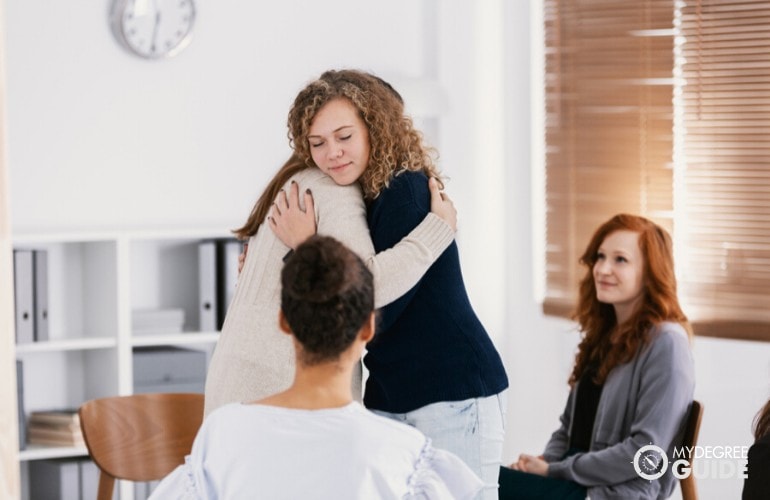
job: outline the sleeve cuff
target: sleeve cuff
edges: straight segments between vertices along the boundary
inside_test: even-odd
[[[436,257],[442,254],[450,244],[454,241],[455,233],[449,224],[441,218],[433,213],[428,213],[421,223],[414,229],[412,235],[426,246],[431,253]]]

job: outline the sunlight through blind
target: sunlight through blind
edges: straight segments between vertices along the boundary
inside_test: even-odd
[[[770,2],[735,0],[684,0],[631,2],[623,0],[545,0],[546,192],[546,288],[543,308],[545,313],[567,316],[575,303],[577,284],[583,271],[576,262],[594,228],[617,212],[631,212],[647,216],[671,230],[673,225],[682,303],[698,335],[770,340]]]
[[[672,220],[673,96],[673,1],[583,0],[545,0],[545,24],[546,244],[546,278],[544,310],[547,314],[568,315],[576,300],[577,284],[584,271],[577,261],[594,230],[615,213],[627,212],[645,215],[670,229]]]
[[[676,108],[682,119],[682,188],[677,190],[677,234],[683,270],[679,293],[685,298],[686,310],[695,323],[696,333],[728,337],[770,339],[770,2],[726,0],[698,0],[677,2],[677,16],[681,21],[681,57],[677,57],[678,72],[682,75],[681,105]]]

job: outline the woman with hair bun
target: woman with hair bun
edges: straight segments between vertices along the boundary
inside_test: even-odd
[[[275,500],[316,499],[472,499],[482,487],[481,481],[459,458],[448,452],[433,448],[429,440],[414,428],[368,412],[352,397],[350,379],[366,344],[374,335],[374,291],[372,274],[359,257],[333,238],[316,236],[299,246],[285,264],[281,273],[281,308],[277,320],[281,329],[292,341],[296,354],[294,382],[287,390],[257,401],[227,404],[213,411],[204,421],[186,461],[163,480],[153,493],[152,499],[259,498]]]

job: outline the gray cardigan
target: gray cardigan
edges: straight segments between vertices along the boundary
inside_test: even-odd
[[[650,341],[632,361],[612,369],[605,381],[596,413],[589,452],[575,454],[561,460],[567,451],[575,402],[576,386],[570,392],[564,413],[561,417],[561,426],[551,437],[543,455],[549,466],[549,476],[573,481],[588,487],[588,494],[591,500],[615,499],[661,499],[669,497],[677,483],[670,469],[660,478],[651,482],[638,476],[632,462],[637,450],[643,446],[653,444],[666,450],[670,465],[674,446],[681,446],[685,421],[694,394],[694,367],[687,334],[678,323],[664,322],[650,332]]]

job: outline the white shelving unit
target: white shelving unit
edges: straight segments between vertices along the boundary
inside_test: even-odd
[[[39,234],[14,234],[13,249],[44,249],[48,255],[49,340],[16,345],[17,358],[23,362],[23,402],[25,412],[58,408],[76,408],[89,399],[117,395],[127,395],[133,392],[132,354],[135,347],[162,346],[186,347],[211,352],[219,332],[203,332],[199,330],[198,297],[198,243],[204,239],[231,237],[227,232],[220,230],[197,230],[151,231],[136,231]],[[184,333],[149,335],[132,335],[131,310],[180,308],[185,311]],[[19,454],[22,482],[22,500],[29,497],[29,462],[43,459],[87,456],[86,448],[27,445]],[[119,488],[121,499],[133,499],[133,487],[124,482]]]

